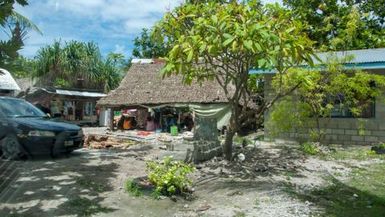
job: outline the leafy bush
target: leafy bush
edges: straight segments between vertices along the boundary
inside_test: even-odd
[[[320,151],[318,147],[313,143],[312,143],[306,142],[308,143],[303,143],[301,146],[301,150],[305,153],[311,155],[315,155],[319,153]]]
[[[188,178],[188,174],[192,173],[194,171],[194,167],[188,164],[186,164],[180,161],[174,161],[172,157],[165,157],[162,162],[158,162],[152,161],[147,162],[148,179],[155,187],[155,193],[168,196],[182,193],[187,191],[189,187],[190,187],[192,183],[191,179]]]
[[[142,192],[140,188],[136,183],[131,180],[127,180],[125,184],[125,190],[132,195],[137,197],[142,195]]]
[[[233,143],[244,145],[242,144],[251,145],[253,144],[253,142],[251,139],[244,137],[238,136],[235,136],[233,140],[235,142]]]
[[[385,149],[385,143],[382,143],[378,145],[378,148],[383,149]]]

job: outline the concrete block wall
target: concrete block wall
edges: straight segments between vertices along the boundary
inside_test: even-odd
[[[222,146],[218,140],[210,141],[205,140],[201,140],[199,141],[194,141],[193,144],[194,145],[193,158],[194,163],[197,163],[209,160],[215,157],[221,156],[223,152]]]
[[[381,143],[385,143],[385,104],[382,102],[376,102],[375,107],[375,117],[371,118],[326,118],[320,120],[320,126],[324,133],[325,133],[322,142],[328,144],[360,145],[368,145]],[[301,141],[309,139],[309,129],[297,129],[290,132],[284,133],[278,137],[280,138]],[[274,95],[274,91],[271,86],[272,75],[265,75],[265,99],[271,99]],[[269,129],[265,128],[265,137],[269,139]],[[265,114],[265,120],[268,120],[269,116],[268,110]]]

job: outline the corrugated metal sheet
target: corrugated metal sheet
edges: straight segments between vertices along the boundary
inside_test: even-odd
[[[0,68],[0,89],[3,90],[20,90],[20,88],[12,76],[7,70],[3,69]]]
[[[154,63],[153,59],[132,59],[131,63],[136,64],[149,64]]]
[[[318,53],[316,54],[321,61],[314,59],[314,64],[319,65],[320,63],[321,67],[316,65],[313,69],[322,68],[322,64],[327,63],[329,59],[337,57],[340,61],[346,59],[343,63],[346,69],[352,69],[352,68],[365,70],[372,69],[385,69],[385,48],[380,48],[376,49],[369,49],[355,50],[334,52],[330,52]],[[249,74],[272,74],[276,73],[276,69],[268,69],[254,68],[249,71]],[[303,65],[299,67],[307,67],[309,66]]]
[[[319,58],[323,61],[327,61],[327,59],[334,56],[334,57],[338,57],[339,59],[347,57],[352,57],[353,59],[346,62],[347,63],[370,63],[385,62],[385,48],[379,48],[377,49],[367,49],[359,50],[341,51],[337,52],[319,53],[317,54]]]
[[[50,91],[46,89],[42,88],[44,90],[47,92],[56,94],[60,95],[75,96],[88,97],[92,97],[99,98],[107,96],[107,95],[103,93],[93,92],[81,91],[67,90],[57,89],[53,91]]]

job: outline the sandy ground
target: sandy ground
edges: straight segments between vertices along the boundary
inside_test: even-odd
[[[238,149],[237,152],[244,153],[247,159],[243,162],[237,162],[230,164],[225,161],[217,159],[198,165],[193,177],[195,184],[194,199],[190,201],[180,198],[175,202],[168,198],[156,200],[148,196],[134,197],[126,193],[123,186],[127,179],[137,178],[145,175],[145,160],[161,159],[164,155],[173,155],[182,160],[189,145],[176,146],[174,151],[162,150],[157,143],[145,144],[141,143],[124,150],[97,150],[81,149],[68,156],[64,156],[54,159],[46,157],[41,157],[26,161],[0,161],[0,176],[8,178],[3,180],[0,184],[0,216],[27,216],[31,217],[60,216],[146,216],[150,217],[187,216],[308,216],[318,208],[306,201],[300,201],[290,196],[286,190],[288,184],[303,189],[318,187],[324,184],[323,177],[328,174],[338,173],[342,178],[349,173],[349,169],[338,163],[306,157],[297,150],[294,146],[263,142],[259,142],[256,146],[250,146],[246,149]]]

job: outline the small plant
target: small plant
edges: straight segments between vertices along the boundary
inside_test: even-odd
[[[385,154],[385,144],[383,143],[379,144],[375,146],[374,145],[371,149],[371,152],[374,152],[376,154]]]
[[[148,180],[155,186],[155,190],[154,195],[164,195],[168,196],[182,193],[187,192],[189,187],[191,186],[192,182],[187,176],[194,171],[194,167],[188,164],[186,164],[180,161],[174,161],[172,157],[166,157],[160,162],[151,161],[147,162]]]
[[[303,143],[301,146],[301,150],[305,153],[311,155],[315,155],[319,153],[320,151],[318,147],[313,143],[312,143],[306,142],[308,143]]]
[[[377,154],[376,151],[372,150],[370,150],[366,152],[366,156],[367,154],[370,158],[370,156],[375,156]]]
[[[381,149],[385,149],[385,143],[383,143],[377,146]]]
[[[139,188],[138,184],[131,180],[127,180],[125,184],[125,188],[126,192],[127,192],[136,197],[141,196],[143,194],[140,187]]]

